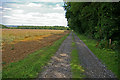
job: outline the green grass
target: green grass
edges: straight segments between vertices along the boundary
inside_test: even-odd
[[[96,48],[96,45],[97,41],[92,39],[90,39],[83,35],[77,34],[78,36],[88,47],[101,61],[102,63],[106,65],[108,69],[112,71],[117,77],[119,77],[118,68],[118,52],[108,49],[102,49]]]
[[[73,43],[72,41],[72,47],[75,47],[76,46],[74,41]]]
[[[3,78],[35,78],[37,77],[39,72],[42,70],[45,65],[47,65],[48,62],[58,49],[61,44],[63,41],[68,35],[67,33],[67,35],[58,40],[51,46],[45,47],[29,55],[25,58],[24,59],[17,62],[11,63],[7,66],[6,65],[3,69],[3,75],[2,73]]]
[[[70,67],[71,65],[72,78],[84,78],[85,76],[84,74],[83,76],[84,70],[83,68],[80,64],[80,62],[78,53],[75,42],[72,42],[72,45],[73,49],[71,53],[71,58]]]

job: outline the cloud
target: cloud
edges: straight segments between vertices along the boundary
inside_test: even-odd
[[[2,6],[0,6],[0,9],[2,9]]]
[[[59,10],[63,10],[65,9],[58,4],[56,4],[56,7],[52,9]]]
[[[12,8],[3,8],[3,11],[12,10]]]
[[[17,10],[12,10],[12,13],[15,14],[20,14],[24,12],[24,10],[19,10],[15,9]]]
[[[62,10],[64,8],[60,7],[57,7],[53,9],[57,10]]]
[[[37,16],[41,14],[38,12],[31,12],[27,14],[35,16]]]
[[[63,2],[63,0],[36,0],[37,3],[37,1],[44,2]]]
[[[33,3],[14,3],[8,4],[5,6],[4,7],[5,11],[4,12],[3,19],[3,23],[5,24],[20,25],[35,25],[46,26],[44,25],[49,26],[53,26],[57,25],[62,26],[67,26],[67,21],[65,17],[65,12],[62,6],[62,3],[55,3],[47,2],[35,3],[31,2]],[[9,8],[10,9],[5,9],[5,8]]]
[[[41,25],[41,23],[45,25],[53,26],[54,25],[60,25],[64,26],[62,22],[62,21],[66,21],[64,19],[64,14],[56,13],[43,14],[33,13],[30,13],[26,14],[22,14],[16,15],[18,14],[14,14],[11,16],[2,16],[8,18],[15,21],[12,22],[12,24],[16,22],[17,21],[19,21],[20,24],[29,24],[29,20],[30,22],[30,24],[36,24]]]
[[[42,4],[40,4],[30,3],[26,6],[31,7],[42,7]]]
[[[1,2],[63,2],[63,0],[1,0]]]
[[[13,18],[10,16],[3,16],[3,18]]]
[[[58,4],[56,4],[56,7],[60,7],[60,5]]]
[[[12,11],[12,8],[3,8],[3,12]]]

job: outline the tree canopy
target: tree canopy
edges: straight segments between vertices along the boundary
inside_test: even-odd
[[[112,44],[115,45],[119,43],[120,43],[120,35],[119,37],[120,33],[120,23],[119,25],[120,19],[120,2],[65,2],[64,4],[64,8],[66,12],[66,17],[68,22],[68,26],[73,30],[76,32],[83,34],[84,34],[89,37],[97,40],[101,42],[102,42],[104,43],[100,45],[102,45],[109,44],[109,40],[112,40]]]

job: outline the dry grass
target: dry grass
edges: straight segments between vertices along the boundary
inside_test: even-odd
[[[5,43],[12,43],[18,41],[16,42],[22,41],[26,41],[31,40],[38,39],[42,38],[41,39],[44,37],[47,37],[53,34],[59,34],[65,31],[63,30],[45,30],[31,29],[2,29],[2,41],[3,45]]]

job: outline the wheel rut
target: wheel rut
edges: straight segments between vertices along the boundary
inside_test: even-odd
[[[78,36],[73,33],[74,37],[78,52],[80,61],[82,66],[85,68],[85,73],[88,79],[89,78],[116,78],[114,74],[109,70],[107,70],[106,66],[101,63],[100,61],[89,49],[83,42],[83,41],[78,38]]]
[[[80,64],[84,67],[85,71],[85,73],[86,77],[84,78],[115,78],[116,80],[116,77],[111,71],[107,69],[105,65],[102,64],[99,60],[89,49],[78,37],[77,35],[76,35],[72,32],[71,32],[68,37],[64,40],[60,47],[53,57],[51,59],[47,66],[45,66],[43,71],[39,74],[38,78],[72,78],[72,74],[70,64],[70,59],[71,59],[70,55],[73,48],[72,47],[72,43],[73,39],[72,39],[74,35],[74,40],[76,44],[79,56],[79,59],[81,63]],[[72,35],[73,33],[73,36]]]
[[[49,65],[45,66],[45,70],[41,73],[40,72],[39,78],[71,78],[72,76],[71,70],[70,67],[70,55],[72,47],[72,31],[66,39],[65,39],[56,53],[52,58],[48,64]]]

